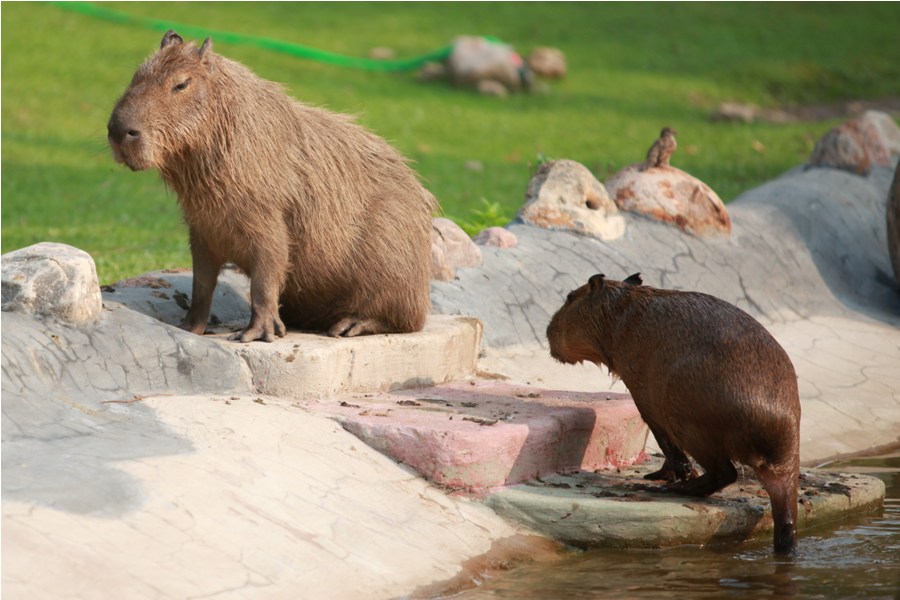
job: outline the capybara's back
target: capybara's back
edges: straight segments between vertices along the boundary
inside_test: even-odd
[[[604,365],[622,379],[667,458],[662,469],[648,477],[668,480],[676,491],[693,495],[708,495],[733,482],[737,476],[733,461],[751,466],[772,498],[776,550],[783,551],[794,546],[799,468],[799,437],[800,405],[795,370],[785,351],[760,323],[735,306],[706,294],[658,289],[644,286],[637,274],[622,282],[606,280],[602,275],[593,275],[588,284],[570,293],[565,305],[554,315],[547,332],[552,356],[565,363],[588,361]],[[704,469],[704,475],[697,477],[687,456],[693,457]]]
[[[421,330],[429,308],[431,214],[438,206],[399,153],[384,140],[354,123],[350,118],[299,103],[240,64],[213,53],[209,39],[199,49],[170,31],[163,39],[160,49],[141,66],[111,116],[108,129],[114,156],[133,169],[157,168],[170,188],[176,192],[189,229],[194,268],[194,290],[191,307],[181,327],[201,334],[205,328],[218,269],[227,261],[235,262],[251,278],[252,314],[248,328],[239,336],[242,342],[284,335],[283,321],[303,329],[328,330],[333,336]]]

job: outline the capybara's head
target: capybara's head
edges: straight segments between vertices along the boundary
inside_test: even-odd
[[[639,273],[635,273],[622,282],[607,280],[604,274],[593,275],[586,284],[569,293],[564,304],[553,316],[547,329],[547,337],[549,342],[551,356],[560,362],[573,364],[585,361],[604,364],[612,370],[612,362],[608,353],[603,346],[603,340],[608,337],[608,329],[616,320],[619,303],[630,288],[643,284]]]
[[[160,48],[138,68],[129,86],[115,107],[108,123],[108,139],[116,161],[125,164],[134,171],[163,166],[168,158],[189,149],[191,141],[204,138],[198,130],[203,127],[213,68],[212,43],[208,37],[199,49],[192,43],[185,44],[178,34],[170,29],[163,37]]]

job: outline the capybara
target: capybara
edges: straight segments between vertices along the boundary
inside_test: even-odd
[[[739,308],[710,295],[644,287],[638,273],[621,282],[608,280],[601,274],[592,276],[587,284],[571,292],[547,328],[551,356],[569,365],[585,361],[605,366],[623,381],[666,457],[663,467],[646,478],[668,480],[670,490],[697,497],[711,494],[736,481],[735,461],[750,466],[770,496],[774,526],[774,544],[776,552],[788,552],[795,546],[799,468],[799,439],[800,405],[795,370],[785,351],[760,323]],[[705,472],[698,477],[688,456],[693,457]]]
[[[278,85],[258,77],[245,66],[214,53],[208,37],[199,48],[170,30],[163,37],[160,48],[139,67],[108,122],[108,139],[116,160],[135,170],[157,168],[168,187],[176,192],[189,232],[194,275],[192,304],[180,326],[199,335],[205,332],[219,269],[229,260],[250,276],[252,313],[248,327],[233,337],[241,341],[272,340],[285,334],[285,323],[305,330],[326,331],[335,336],[417,331],[423,327],[429,308],[431,216],[438,204],[394,147],[344,116],[302,104],[286,95]]]

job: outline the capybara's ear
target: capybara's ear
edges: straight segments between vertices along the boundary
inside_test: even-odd
[[[624,283],[635,286],[640,286],[643,282],[640,273],[634,273],[626,279],[625,278]]]
[[[605,274],[597,274],[592,276],[591,276],[588,283],[591,291],[596,291],[602,288],[604,284],[605,280]]]
[[[207,37],[201,46],[198,51],[198,56],[202,62],[207,62],[209,54],[212,49],[212,42],[210,37]]]
[[[171,44],[175,43],[179,44],[183,43],[183,39],[175,31],[170,29],[164,35],[161,42],[160,48],[163,48]]]

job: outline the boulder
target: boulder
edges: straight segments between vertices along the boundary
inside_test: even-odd
[[[900,163],[898,163],[890,190],[888,195],[886,211],[888,250],[895,277],[900,284]]]
[[[671,166],[657,167],[641,171],[640,164],[625,167],[607,182],[607,189],[620,210],[638,213],[659,221],[676,225],[682,230],[695,236],[722,235],[731,235],[731,221],[723,202],[709,186],[684,171]]]
[[[457,268],[464,267],[475,267],[481,265],[482,261],[481,250],[463,230],[451,220],[444,218],[434,218],[433,222],[432,241],[432,278],[442,281],[450,281],[455,277]]]
[[[102,299],[94,261],[87,253],[74,247],[57,243],[44,242],[2,255],[2,310],[46,317],[73,324],[89,323],[98,319],[102,309]]]
[[[525,79],[522,70],[524,63],[520,56],[508,45],[491,41],[483,37],[473,36],[461,36],[455,40],[452,51],[447,60],[447,65],[451,78],[456,85],[474,87],[480,89],[480,82],[490,81],[500,85],[509,91],[522,89]],[[495,91],[496,84],[489,87]]]
[[[564,77],[567,73],[567,65],[564,53],[559,49],[547,47],[536,47],[528,57],[526,62],[534,73],[539,76],[550,79],[559,79]]]
[[[517,237],[510,230],[500,227],[490,227],[483,230],[474,238],[474,242],[478,245],[485,246],[489,246],[501,248],[511,248],[516,246],[518,242]]]
[[[544,162],[528,184],[525,203],[518,213],[518,218],[527,223],[549,229],[567,229],[606,240],[616,239],[624,233],[626,223],[603,186],[586,167],[576,161],[564,159]]]
[[[891,117],[885,113],[869,110],[858,117],[828,131],[817,143],[806,166],[809,167],[837,168],[861,175],[867,174],[873,166],[892,166],[892,155],[900,154],[900,129]]]

